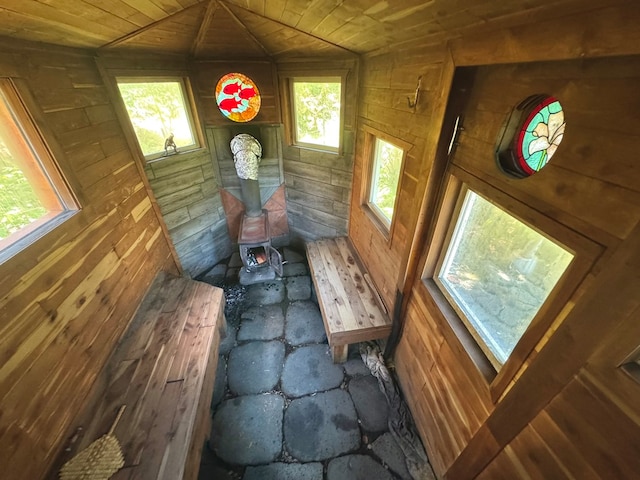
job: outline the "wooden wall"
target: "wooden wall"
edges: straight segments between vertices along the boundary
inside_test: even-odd
[[[0,446],[0,464],[6,479],[41,478],[64,441],[67,427],[82,403],[94,379],[158,270],[165,269],[177,273],[177,268],[144,184],[144,179],[134,161],[93,57],[80,52],[21,43],[1,41],[0,69],[2,75],[23,79],[27,90],[39,108],[32,112],[82,207],[75,216],[0,266]]]
[[[356,106],[359,76],[358,63],[356,59],[330,60],[321,61],[310,59],[306,61],[295,61],[278,64],[281,97],[283,101],[283,117],[287,119],[290,106],[287,101],[287,79],[295,76],[346,75],[343,129],[343,148],[339,154],[291,145],[290,136],[286,131],[283,135],[283,149],[285,181],[287,196],[287,205],[291,242],[300,244],[308,240],[346,235],[349,221],[349,207],[351,192],[356,114]],[[290,124],[290,120],[285,120],[285,128]]]
[[[359,104],[360,125],[369,125],[414,145],[417,163],[402,178],[399,209],[404,212],[407,233],[386,243],[354,197],[350,233],[363,258],[377,258],[366,264],[387,303],[394,288],[407,293],[404,330],[395,358],[399,379],[438,477],[443,478],[630,478],[637,472],[640,386],[624,364],[637,365],[638,261],[640,206],[640,180],[634,165],[639,98],[635,88],[640,70],[639,57],[603,59],[597,57],[637,54],[639,9],[627,3],[515,29],[498,30],[486,36],[457,38],[446,47],[414,46],[383,55],[365,57],[362,64],[362,91]],[[491,396],[489,381],[469,352],[468,339],[456,334],[441,312],[447,307],[426,289],[420,277],[429,250],[446,161],[434,162],[456,67],[511,63],[512,65],[478,67],[454,161],[464,176],[476,178],[498,190],[506,198],[516,199],[600,246],[601,253],[564,311],[528,357],[505,393],[499,399]],[[556,94],[566,107],[568,125],[565,140],[549,168],[528,181],[510,180],[498,173],[493,157],[494,140],[508,110],[522,98],[539,91]],[[423,74],[423,104],[413,114],[404,103],[411,94],[418,74]],[[360,137],[364,134],[359,127],[353,190],[361,187]],[[563,33],[552,40],[544,33],[554,28]],[[548,60],[572,60],[558,63],[543,63]]]
[[[232,253],[232,244],[228,234],[216,170],[215,158],[209,145],[202,120],[216,115],[223,118],[214,104],[210,106],[207,95],[212,81],[214,89],[219,78],[209,72],[191,71],[186,58],[179,56],[140,54],[123,55],[103,52],[100,57],[100,63],[111,83],[116,76],[180,76],[189,78],[194,97],[196,120],[200,130],[201,148],[191,151],[182,151],[177,155],[146,162],[145,171],[174,249],[185,273],[194,277],[205,271]],[[130,131],[129,140],[135,152],[136,141]],[[112,99],[116,105],[120,101],[114,90]],[[120,119],[127,129],[128,121],[125,117]],[[144,161],[140,153],[137,160],[143,165]],[[205,95],[205,99],[200,99],[199,93]]]
[[[428,152],[424,148],[437,138],[439,119],[433,115],[437,112],[435,103],[442,80],[444,53],[441,49],[420,48],[376,57],[363,57],[363,71],[358,112],[357,148],[355,157],[351,211],[349,222],[349,235],[371,275],[389,311],[393,311],[397,290],[401,288],[406,268],[407,254],[418,218],[420,204],[431,164],[424,161]],[[405,161],[398,188],[398,201],[393,228],[389,236],[378,228],[361,194],[369,174],[365,167],[368,163],[364,149],[367,132],[365,127],[370,127],[407,145]],[[415,109],[409,106],[407,97],[413,98],[420,75],[422,77],[419,101]]]

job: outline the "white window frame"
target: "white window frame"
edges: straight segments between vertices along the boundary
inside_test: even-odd
[[[125,103],[118,85],[121,83],[164,83],[175,82],[180,84],[180,88],[185,109],[185,115],[187,119],[194,143],[187,145],[178,145],[178,154],[188,152],[202,148],[202,135],[199,126],[196,107],[190,86],[188,78],[178,75],[174,76],[168,75],[159,76],[139,75],[116,75],[115,80],[117,93],[120,97],[125,115],[136,143],[139,153],[147,162],[168,157],[164,151],[156,152],[145,155],[142,148]]]
[[[374,135],[371,151],[371,167],[368,178],[368,198],[367,205],[382,224],[388,232],[395,217],[400,189],[401,180],[406,152],[402,147],[396,145],[392,142]],[[378,205],[374,201],[374,193],[376,192],[379,177],[378,172],[381,141],[401,151],[401,156],[399,172],[396,185],[396,194],[394,200],[394,206],[391,218],[388,218]]]
[[[325,76],[311,76],[297,75],[293,76],[288,79],[289,88],[288,95],[290,107],[290,134],[291,144],[299,147],[336,153],[341,153],[343,142],[344,118],[345,102],[346,98],[345,93],[345,77],[333,74]],[[317,143],[305,142],[298,139],[298,130],[294,89],[295,82],[306,83],[340,83],[340,89],[339,133],[338,146],[325,145]]]

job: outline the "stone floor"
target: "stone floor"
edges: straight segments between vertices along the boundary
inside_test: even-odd
[[[332,363],[321,318],[304,254],[285,247],[283,251],[285,261],[284,276],[272,282],[243,287],[237,283],[240,260],[237,254],[210,270],[198,279],[224,288],[227,300],[228,336],[222,341],[213,402],[213,426],[209,445],[204,447],[199,480],[410,480],[403,455],[387,428],[388,406],[375,380],[354,349],[345,364],[337,365]]]

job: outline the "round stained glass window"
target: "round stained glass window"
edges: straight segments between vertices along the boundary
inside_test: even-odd
[[[556,151],[564,136],[565,126],[564,112],[560,103],[556,98],[546,95],[535,95],[528,98],[515,108],[508,119],[496,152],[498,164],[504,172],[518,178],[525,178],[541,170],[549,161]]]
[[[258,114],[261,104],[260,94],[256,85],[250,78],[240,73],[230,73],[225,75],[218,81],[215,91],[215,96],[218,107],[222,114],[234,122],[247,122],[251,120]]]

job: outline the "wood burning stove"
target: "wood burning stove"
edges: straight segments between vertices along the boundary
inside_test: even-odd
[[[249,279],[251,273],[260,273],[261,275],[252,275],[261,281],[265,281],[270,276],[274,278],[277,275],[282,276],[282,258],[280,254],[271,244],[271,239],[267,211],[263,210],[261,215],[256,217],[251,217],[245,214],[242,219],[239,232],[238,241],[239,252],[243,263],[243,267],[244,275],[241,270],[241,283],[243,283],[243,279]]]
[[[234,158],[234,162],[240,181],[242,198],[245,205],[245,212],[241,221],[238,236],[239,253],[244,266],[239,273],[240,283],[246,285],[275,279],[276,274],[282,276],[282,258],[279,252],[271,246],[271,238],[267,211],[261,208],[260,190],[257,178],[258,172],[258,165],[262,151],[259,142],[249,134],[239,134],[232,139],[230,145]]]

